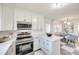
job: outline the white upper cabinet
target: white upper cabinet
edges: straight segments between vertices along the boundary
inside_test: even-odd
[[[24,21],[24,11],[21,9],[17,9],[16,7],[15,12],[17,22],[18,21]]]
[[[42,31],[44,27],[44,17],[43,16],[35,15],[33,16],[32,17],[32,29],[35,30]]]
[[[32,22],[32,14],[30,12],[26,12],[25,10],[24,17],[24,21],[28,22]]]
[[[36,30],[37,28],[37,17],[36,16],[32,16],[32,30]]]
[[[17,8],[16,8],[15,12],[16,16],[16,20],[19,21],[31,22],[31,14],[30,13],[25,11],[25,10]]]
[[[1,6],[2,10],[2,15],[1,24],[2,22],[1,26],[1,30],[13,30],[14,28],[14,7],[10,5],[4,4]]]
[[[42,31],[46,30],[45,29],[45,21],[44,16],[39,16],[39,29]]]
[[[18,8],[16,8],[15,11],[15,17],[17,21],[22,21],[32,23],[32,30],[39,30],[40,31],[44,29],[44,16],[42,15],[31,12],[28,11],[24,9]]]

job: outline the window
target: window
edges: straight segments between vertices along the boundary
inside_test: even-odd
[[[62,32],[62,24],[55,24],[55,32]]]
[[[50,24],[46,24],[46,33],[50,33]]]

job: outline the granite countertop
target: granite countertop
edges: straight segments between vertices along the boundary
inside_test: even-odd
[[[17,33],[17,30],[8,30],[4,31],[0,31],[0,36],[12,34],[10,33]]]
[[[0,43],[0,55],[5,55],[5,54],[10,46],[11,46],[12,42],[16,40],[17,39],[12,39],[8,41],[3,43]]]
[[[46,37],[48,36],[44,37],[46,36],[43,37],[47,40],[53,41],[62,39],[63,37],[53,35],[50,37]]]
[[[4,55],[7,51],[11,45],[14,40],[15,42],[16,38],[16,32],[18,31],[14,30],[9,30],[11,31],[0,31],[0,37],[3,37],[7,35],[8,36],[10,37],[8,38],[9,40],[5,42],[1,43],[0,44],[0,55]]]

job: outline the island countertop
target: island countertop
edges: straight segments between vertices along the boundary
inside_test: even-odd
[[[63,37],[52,35],[51,37],[45,36],[41,36],[47,40],[53,41],[62,39]]]

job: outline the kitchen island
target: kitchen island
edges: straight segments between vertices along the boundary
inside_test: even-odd
[[[41,43],[41,49],[48,55],[60,55],[60,39],[63,37],[60,37],[52,35],[51,37],[43,37],[42,36],[43,40],[41,39],[40,45]]]
[[[43,34],[39,35],[41,34],[37,35],[37,33],[34,38],[33,36],[34,46],[34,51],[39,50],[37,49],[41,49],[46,55],[60,55],[60,40],[63,38],[58,36],[53,35],[50,37],[46,36],[48,35]]]

